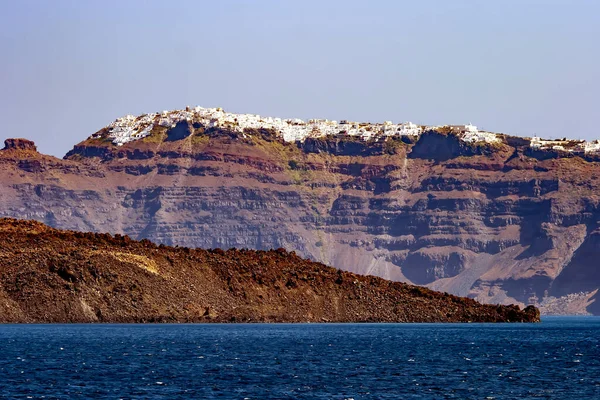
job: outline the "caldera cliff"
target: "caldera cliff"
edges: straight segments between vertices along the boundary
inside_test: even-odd
[[[171,245],[206,248],[243,248],[267,250],[279,247],[344,270],[417,284],[490,303],[537,304],[544,313],[600,313],[597,297],[600,280],[596,259],[600,252],[600,164],[592,144],[575,141],[546,141],[473,131],[468,125],[462,128],[318,121],[307,123],[296,120],[246,120],[219,114],[212,120],[200,112],[180,112],[122,118],[75,146],[63,160],[38,153],[31,142],[18,139],[8,141],[0,154],[0,215],[41,221],[53,227],[83,231],[110,232]]]

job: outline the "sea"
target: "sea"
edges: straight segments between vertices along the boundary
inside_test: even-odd
[[[600,399],[600,317],[545,317],[540,324],[186,324],[96,324],[0,325],[0,398],[17,399],[283,399]]]

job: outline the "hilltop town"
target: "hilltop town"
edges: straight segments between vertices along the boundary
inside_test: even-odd
[[[272,130],[286,142],[301,142],[310,137],[314,138],[338,135],[345,135],[359,137],[365,140],[378,139],[393,136],[418,136],[425,131],[444,128],[459,135],[466,142],[486,142],[491,143],[500,141],[496,134],[478,130],[476,126],[470,125],[427,126],[406,122],[395,124],[390,121],[386,121],[382,123],[367,123],[344,120],[338,121],[323,119],[311,119],[307,121],[300,119],[287,119],[268,117],[252,114],[238,114],[226,112],[220,108],[204,108],[199,106],[194,108],[188,107],[184,110],[164,111],[160,113],[151,113],[138,116],[128,115],[118,119],[99,132],[107,134],[114,144],[119,145],[140,139],[150,135],[155,126],[171,128],[181,121],[187,121],[206,128],[225,128],[242,134],[252,129],[263,129]],[[102,133],[97,133],[94,137],[98,137]]]
[[[310,119],[306,121],[297,118],[287,119],[268,117],[252,114],[239,114],[226,112],[221,108],[207,108],[197,107],[187,107],[183,110],[164,111],[137,116],[129,115],[119,118],[92,136],[92,138],[106,137],[118,146],[149,136],[156,126],[174,128],[179,122],[186,121],[193,124],[197,127],[226,129],[246,135],[249,130],[258,129],[270,130],[287,142],[302,142],[306,139],[340,135],[354,136],[366,140],[377,140],[395,136],[410,136],[417,137],[426,131],[440,131],[456,134],[464,143],[498,143],[502,141],[501,134],[480,130],[472,124],[427,126],[408,122],[394,123],[388,120],[381,123],[367,123],[344,120],[338,121],[323,119]],[[568,140],[570,139],[550,140],[535,136],[529,139],[531,148],[537,150],[550,150],[578,154],[600,153],[600,141]]]

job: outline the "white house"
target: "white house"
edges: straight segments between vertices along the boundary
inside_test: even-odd
[[[461,133],[474,133],[478,132],[478,131],[477,127],[471,124],[466,124],[468,125],[451,125],[447,126],[452,130],[450,131]]]

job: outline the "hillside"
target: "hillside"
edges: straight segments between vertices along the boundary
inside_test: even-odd
[[[147,238],[163,244],[207,248],[245,248],[266,250],[281,247],[343,270],[417,284],[490,303],[539,305],[543,313],[600,313],[597,299],[600,277],[594,259],[599,251],[600,187],[597,143],[565,140],[553,141],[482,132],[471,126],[426,127],[413,124],[370,124],[316,120],[312,122],[249,117],[215,111],[204,109],[121,118],[75,146],[63,160],[39,154],[28,140],[10,140],[0,154],[0,212],[2,216],[38,220],[56,228],[126,234],[135,239]]]
[[[539,311],[531,306],[522,312],[516,307],[482,305],[472,300],[435,292],[428,289],[340,271],[299,257],[282,249],[269,251],[239,250],[200,250],[177,247],[158,246],[146,240],[137,243],[126,236],[55,230],[37,222],[0,218],[0,322],[464,322],[468,321],[495,322],[539,322]]]

